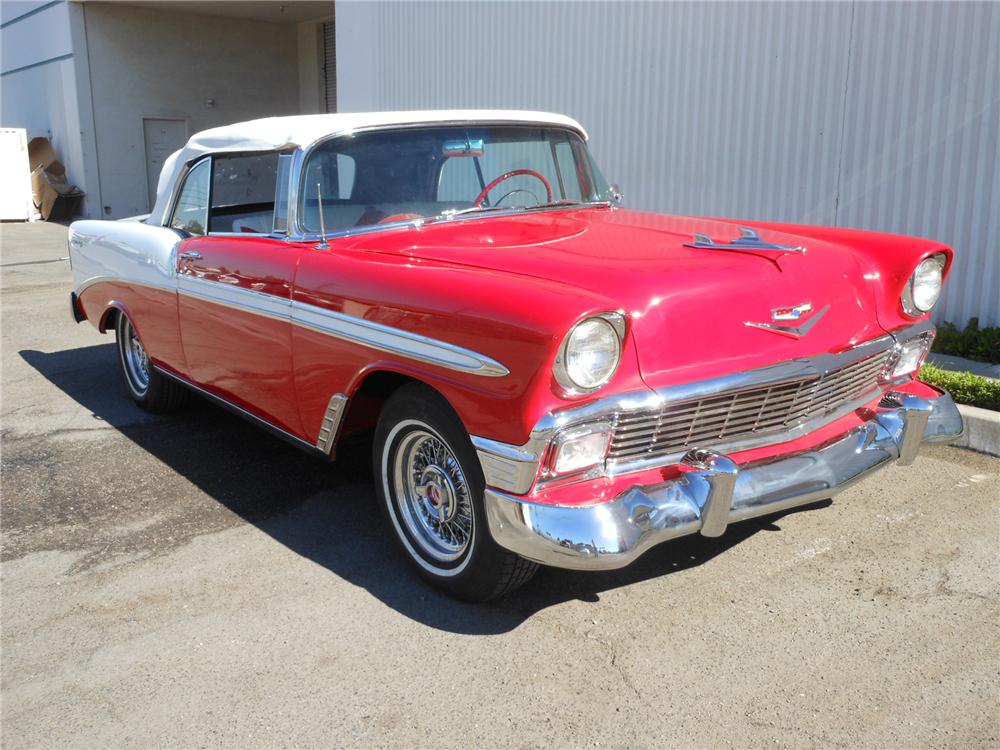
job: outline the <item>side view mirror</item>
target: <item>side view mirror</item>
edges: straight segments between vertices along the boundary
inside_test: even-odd
[[[615,183],[610,186],[610,197],[613,204],[617,206],[623,205],[624,197],[618,184]]]

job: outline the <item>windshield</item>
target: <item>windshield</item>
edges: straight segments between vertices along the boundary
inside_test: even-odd
[[[305,232],[330,232],[421,218],[442,218],[481,211],[537,209],[557,205],[573,205],[609,201],[609,188],[593,163],[581,137],[570,130],[522,126],[470,126],[413,128],[364,132],[332,139],[315,147],[304,166],[300,225]]]

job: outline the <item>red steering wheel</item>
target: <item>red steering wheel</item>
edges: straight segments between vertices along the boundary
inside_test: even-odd
[[[504,173],[492,181],[482,190],[473,203],[473,207],[479,208],[485,200],[489,192],[495,187],[501,183],[515,176],[524,175],[532,176],[541,181],[546,190],[548,203],[553,202],[553,195],[550,183],[542,174],[534,170],[533,169],[517,169]]]

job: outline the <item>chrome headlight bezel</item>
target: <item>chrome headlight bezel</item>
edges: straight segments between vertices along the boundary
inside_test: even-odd
[[[612,380],[621,362],[626,326],[624,314],[617,311],[609,311],[582,319],[569,330],[561,342],[553,367],[553,373],[556,380],[567,395],[577,395],[595,392]],[[571,373],[570,352],[574,336],[585,324],[595,324],[606,325],[611,333],[614,342],[613,365],[597,381],[582,384],[575,379]]]
[[[595,476],[603,472],[605,459],[613,436],[612,424],[606,420],[598,420],[568,428],[556,433],[550,444],[544,463],[544,475],[547,479],[562,478],[584,474]],[[592,453],[583,459],[577,456],[577,462],[569,466],[560,466],[560,461],[565,459],[565,453],[571,446],[588,443]]]
[[[904,286],[901,298],[901,304],[905,314],[915,318],[924,315],[932,310],[939,299],[943,286],[943,272],[947,262],[947,257],[945,253],[935,253],[922,260],[914,269]],[[923,296],[917,288],[919,281],[918,274],[931,272],[931,280],[936,279],[936,289],[933,294],[933,298],[927,306],[923,307],[920,301]]]

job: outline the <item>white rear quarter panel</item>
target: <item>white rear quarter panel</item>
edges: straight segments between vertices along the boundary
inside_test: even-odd
[[[176,291],[175,251],[182,239],[174,230],[134,221],[111,221],[85,220],[72,223],[69,230],[69,249],[75,288],[78,295],[90,285],[103,281],[124,281],[171,291]]]

